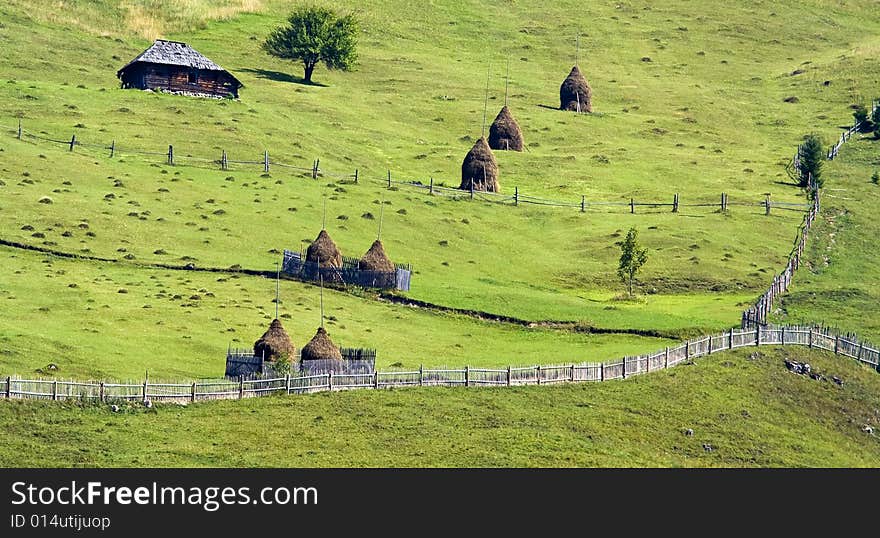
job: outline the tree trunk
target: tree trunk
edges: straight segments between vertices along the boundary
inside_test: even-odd
[[[312,74],[315,67],[315,64],[306,63],[304,66],[304,81],[310,85],[312,81]]]
[[[630,272],[629,281],[629,296],[632,297],[633,295],[632,287],[633,281],[633,274],[634,273]]]

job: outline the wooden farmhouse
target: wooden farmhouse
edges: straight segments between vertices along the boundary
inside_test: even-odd
[[[162,91],[190,95],[223,98],[237,98],[239,89],[244,85],[227,71],[185,43],[165,40],[156,40],[151,46],[118,71],[117,76],[121,81],[122,88],[135,88],[145,90]]]

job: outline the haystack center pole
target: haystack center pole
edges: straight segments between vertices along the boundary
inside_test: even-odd
[[[485,137],[486,124],[487,118],[488,94],[489,89],[489,85],[490,67],[487,67],[487,78],[485,95],[484,102],[484,109],[482,127],[482,137]]]
[[[505,81],[505,98],[504,105],[507,106],[508,104],[509,79],[510,56],[508,54],[507,63],[507,67]]]
[[[276,305],[275,319],[278,319],[279,312],[280,292],[280,265],[276,260],[276,294],[275,307]]]
[[[324,326],[324,317],[323,294],[323,277],[320,271],[320,262],[318,259],[318,268],[320,284],[320,314],[321,316],[320,325],[322,329]]]
[[[384,204],[384,199],[383,197],[382,204],[380,207],[380,215],[378,227],[377,240],[381,239],[382,224],[383,222],[384,208],[385,202]]]

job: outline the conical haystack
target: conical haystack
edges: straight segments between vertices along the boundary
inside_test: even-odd
[[[269,329],[254,343],[254,355],[258,357],[263,357],[268,361],[273,361],[282,357],[293,360],[296,350],[289,336],[284,329],[279,319],[275,318],[271,323]]]
[[[323,327],[319,327],[316,334],[309,343],[304,346],[301,351],[301,361],[343,361],[342,356],[339,349],[330,339],[326,331]]]
[[[578,66],[574,66],[569,74],[560,87],[560,110],[576,111],[592,113],[592,91],[587,81],[581,73]]]
[[[319,263],[320,267],[342,267],[342,256],[340,251],[327,232],[322,229],[314,242],[309,245],[306,254],[306,262]]]
[[[377,239],[359,262],[359,270],[392,273],[396,270],[394,265],[385,252],[382,242]]]
[[[474,191],[500,192],[500,186],[498,180],[498,167],[494,156],[485,138],[481,137],[467,154],[462,164],[462,179],[459,189],[470,190],[472,186]]]
[[[507,104],[501,110],[490,127],[488,143],[491,149],[496,150],[501,150],[522,151],[524,142],[522,132],[518,124],[512,115]]]

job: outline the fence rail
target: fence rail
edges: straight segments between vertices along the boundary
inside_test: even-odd
[[[671,368],[704,356],[745,347],[770,346],[798,346],[827,350],[870,366],[880,372],[880,348],[851,334],[840,334],[829,328],[818,327],[760,325],[750,329],[737,329],[688,341],[653,353],[622,358],[612,362],[497,368],[426,369],[364,373],[327,373],[315,375],[257,377],[252,379],[175,382],[156,382],[147,380],[127,383],[46,379],[31,380],[10,376],[0,380],[0,396],[9,399],[75,400],[108,402],[121,401],[193,402],[211,400],[252,398],[276,394],[306,394],[315,392],[419,386],[473,387],[494,387],[611,381]]]
[[[19,120],[17,129],[7,127],[6,131],[21,140],[59,144],[72,152],[77,148],[85,148],[103,153],[109,158],[126,155],[141,156],[172,166],[192,166],[227,171],[233,170],[232,165],[255,167],[268,174],[274,166],[284,170],[301,172],[300,176],[315,179],[326,177],[357,184],[364,181],[385,184],[388,189],[399,186],[420,190],[434,196],[458,200],[467,199],[516,206],[522,204],[577,209],[582,212],[619,208],[634,215],[637,208],[669,208],[676,214],[680,208],[716,208],[723,212],[734,206],[763,208],[765,214],[770,215],[772,207],[781,210],[805,210],[810,205],[792,201],[774,201],[768,196],[763,200],[731,199],[727,193],[722,193],[714,200],[694,200],[682,202],[677,192],[667,200],[615,200],[611,201],[589,200],[584,196],[574,200],[555,200],[525,194],[516,186],[512,195],[508,194],[458,189],[435,184],[434,178],[402,180],[392,179],[392,172],[388,169],[386,179],[361,175],[357,168],[352,173],[328,171],[320,167],[320,159],[315,159],[310,167],[280,161],[270,156],[272,152],[265,150],[258,160],[232,160],[225,149],[215,158],[194,156],[170,145],[166,151],[147,151],[119,145],[114,140],[109,143],[88,143],[78,139],[74,133],[70,139],[25,130]]]

